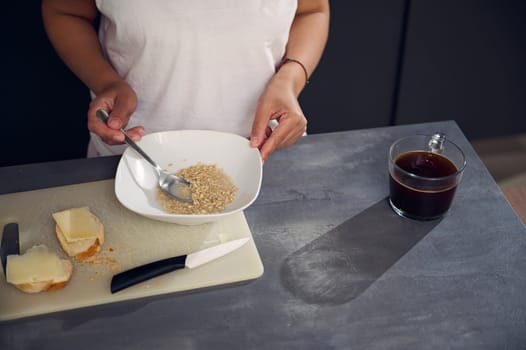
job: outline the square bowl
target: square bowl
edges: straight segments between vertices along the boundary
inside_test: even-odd
[[[239,135],[222,132],[203,130],[179,130],[153,133],[144,136],[137,144],[162,168],[173,174],[183,168],[199,164],[217,165],[227,175],[238,189],[236,196],[223,212],[211,214],[174,214],[166,212],[156,198],[156,189],[158,185],[157,173],[152,166],[130,147],[126,148],[118,164],[115,180],[115,193],[118,200],[127,209],[151,219],[184,225],[197,225],[212,222],[243,210],[253,203],[259,194],[262,178],[262,161],[258,150],[249,146],[249,140]]]

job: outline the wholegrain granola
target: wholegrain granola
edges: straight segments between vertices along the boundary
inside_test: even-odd
[[[229,177],[222,169],[213,164],[199,164],[179,170],[176,175],[181,177],[190,183],[190,188],[192,195],[192,203],[185,203],[172,198],[165,194],[158,186],[156,190],[156,196],[163,209],[167,212],[175,214],[206,214],[219,213],[224,211],[227,205],[231,203],[234,199],[238,190]]]

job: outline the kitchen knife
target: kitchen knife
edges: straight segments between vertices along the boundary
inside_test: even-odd
[[[194,268],[209,262],[230,253],[244,245],[250,238],[243,238],[227,242],[189,254],[165,259],[142,265],[120,273],[113,276],[111,282],[111,293],[115,293],[131,286],[158,276],[178,269],[187,268]]]
[[[19,255],[19,231],[17,223],[9,223],[4,226],[2,238],[0,245],[0,257],[4,272],[4,275],[6,275],[7,261],[7,255]]]

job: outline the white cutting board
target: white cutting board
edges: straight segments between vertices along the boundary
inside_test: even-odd
[[[114,180],[100,181],[31,191],[0,195],[0,233],[5,224],[16,221],[19,225],[21,254],[36,244],[45,244],[62,257],[67,257],[61,248],[55,234],[55,223],[51,214],[57,211],[74,207],[88,206],[93,213],[99,217],[105,227],[105,241],[102,251],[93,263],[79,263],[72,259],[74,270],[70,283],[62,290],[32,294],[23,293],[5,281],[3,270],[0,279],[0,320],[6,320],[101,304],[233,283],[255,279],[263,275],[263,266],[243,212],[234,214],[214,223],[194,226],[185,226],[152,220],[131,212],[120,204],[114,195]],[[115,294],[110,293],[110,278],[117,272],[160,259],[189,253],[227,241],[248,236],[250,241],[237,250],[212,262],[191,270],[187,269],[175,271],[131,287]]]

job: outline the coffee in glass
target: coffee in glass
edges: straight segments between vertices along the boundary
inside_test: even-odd
[[[420,135],[405,137],[394,142],[389,151],[389,175],[390,193],[389,202],[394,211],[401,216],[422,220],[429,220],[441,217],[449,210],[466,164],[465,156],[458,146],[446,139],[444,135],[438,133],[434,135]]]

